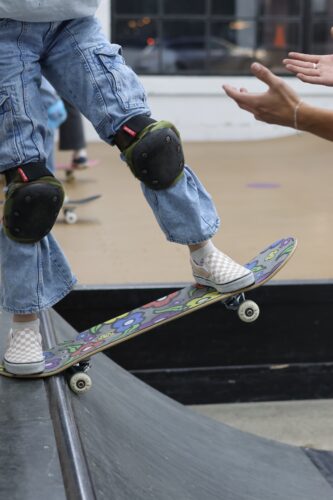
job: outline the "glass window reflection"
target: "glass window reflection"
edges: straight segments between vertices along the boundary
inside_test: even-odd
[[[258,4],[258,0],[212,0],[212,14],[215,14],[229,16],[254,16],[257,14]]]
[[[288,74],[281,62],[290,50],[317,53],[332,53],[333,41],[330,35],[330,29],[333,24],[333,1],[328,0],[172,0],[110,0],[112,12],[112,40],[122,45],[126,61],[140,74],[196,74],[200,75],[225,74],[245,75],[250,73],[250,66],[253,61],[258,60],[280,74]]]
[[[113,13],[118,14],[133,14],[131,15],[140,14],[152,14],[158,12],[158,0],[111,0],[111,6]]]
[[[204,14],[206,10],[206,4],[207,4],[206,0],[164,0],[164,13],[167,14]]]

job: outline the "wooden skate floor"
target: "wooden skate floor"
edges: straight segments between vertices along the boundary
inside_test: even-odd
[[[275,280],[325,280],[333,278],[332,250],[333,234],[333,143],[305,134],[280,139],[252,142],[188,143],[184,146],[187,162],[199,176],[215,201],[222,223],[220,229],[214,239],[216,246],[240,262],[245,264],[266,245],[284,236],[292,235],[298,238],[298,248],[291,262],[276,276]],[[138,181],[134,179],[125,163],[120,160],[117,150],[102,143],[91,143],[88,148],[89,158],[99,160],[99,165],[77,173],[75,181],[65,184],[66,194],[71,198],[79,198],[101,193],[103,198],[77,209],[78,223],[69,226],[60,218],[54,229],[54,233],[70,262],[80,284],[95,285],[150,283],[176,283],[192,281],[187,247],[167,242],[142,194]],[[69,157],[69,153],[57,153],[57,162],[65,162]],[[64,178],[64,173],[59,170],[59,178]]]

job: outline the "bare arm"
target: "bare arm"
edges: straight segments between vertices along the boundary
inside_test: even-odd
[[[291,87],[286,84],[283,80],[275,75],[267,68],[255,62],[251,67],[252,73],[259,79],[267,84],[268,88],[266,92],[256,94],[250,93],[245,89],[237,89],[229,85],[223,85],[226,94],[234,100],[240,108],[252,113],[257,120],[269,123],[290,127],[309,132],[313,134],[328,140],[333,141],[333,111],[329,111],[321,108],[311,106],[302,102],[300,98]]]
[[[313,134],[333,142],[333,111],[327,110],[322,108],[311,106],[303,102],[299,109],[298,113],[298,117],[299,129]]]

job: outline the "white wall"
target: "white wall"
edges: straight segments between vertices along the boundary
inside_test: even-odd
[[[221,88],[222,83],[229,83],[237,87],[242,86],[253,92],[259,92],[264,90],[265,86],[255,78],[247,77],[192,77],[142,76],[141,80],[147,91],[153,117],[157,119],[166,119],[173,122],[180,130],[183,140],[190,141],[221,141],[254,140],[277,137],[296,133],[291,129],[257,122],[250,114],[238,108],[224,93]],[[313,104],[333,109],[333,89],[304,84],[293,77],[285,79],[305,101]],[[106,34],[110,38],[110,0],[103,0],[97,13]],[[87,140],[98,140],[98,136],[90,124],[86,123]]]
[[[253,77],[146,77],[141,78],[148,93],[150,104],[154,117],[167,119],[174,122],[181,132],[183,140],[191,141],[252,140],[276,137],[296,133],[293,129],[257,122],[252,115],[242,110],[226,95],[221,87],[222,83],[229,83],[238,88],[242,86],[253,92],[262,92],[267,88],[264,84]],[[316,105],[333,109],[333,89],[311,85],[306,85],[295,78],[285,78],[286,82],[293,87],[303,100]]]

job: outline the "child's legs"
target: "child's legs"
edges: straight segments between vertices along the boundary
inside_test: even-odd
[[[50,49],[42,63],[42,72],[62,97],[71,103],[87,117],[92,123],[101,137],[107,142],[111,143],[116,132],[123,123],[132,116],[139,114],[149,113],[144,89],[134,73],[123,63],[123,59],[119,53],[120,46],[109,43],[101,31],[98,21],[92,17],[61,23],[59,31],[54,33],[50,32],[45,41],[46,46],[50,43]]]
[[[40,97],[39,89],[41,74],[38,62],[40,56],[45,27],[38,22],[33,25],[12,21],[1,23],[0,38],[0,171],[2,172],[20,165],[28,165],[33,162],[41,162],[45,160],[44,142],[47,123],[47,114]],[[34,244],[18,243],[8,238],[0,227],[0,257],[1,279],[0,302],[4,309],[19,314],[26,314],[36,312],[57,302],[68,292],[74,281],[66,260],[53,237],[49,235],[39,242]]]
[[[38,61],[41,48],[41,36],[37,37],[38,29],[34,32],[27,27],[23,30],[21,22],[9,21],[1,26],[0,35],[0,168],[1,172],[18,165],[45,160],[44,143],[47,115],[46,111],[41,101],[39,87],[41,80],[41,73]]]
[[[67,112],[64,103],[57,94],[55,90],[44,77],[42,78],[42,82],[40,90],[42,102],[47,114],[48,121],[47,122],[47,128],[44,143],[44,147],[46,159],[46,167],[55,175],[55,156],[54,152],[55,146],[54,142],[55,136],[55,132],[67,118]]]
[[[215,234],[219,227],[220,221],[211,197],[192,170],[189,167],[185,166],[184,174],[176,184],[165,190],[155,191],[147,187],[142,183],[142,188],[146,198],[153,211],[160,226],[169,241],[183,244],[192,245],[208,240]]]
[[[114,44],[110,44],[102,33],[98,22],[93,17],[68,22],[53,45],[43,66],[43,70],[49,80],[53,84],[60,94],[73,103],[92,122],[102,139],[111,144],[118,129],[133,116],[150,113],[146,100],[145,92],[137,77],[130,68],[126,66],[119,52],[120,47]],[[186,167],[184,175],[173,187],[157,191],[153,190],[143,185],[143,191],[162,229],[169,240],[185,244],[192,244],[207,240],[216,232],[219,222],[213,202],[198,179],[189,168]]]
[[[0,301],[3,308],[8,311],[17,314],[26,314],[33,313],[52,306],[60,300],[68,293],[75,283],[75,279],[72,274],[66,259],[56,241],[50,233],[39,242],[32,244],[21,244],[11,240],[0,229],[0,255],[1,277]]]

